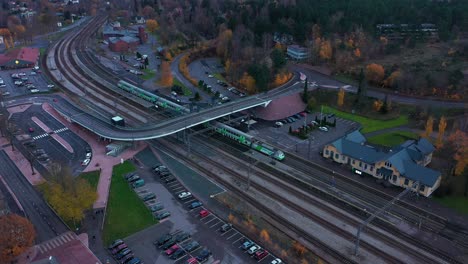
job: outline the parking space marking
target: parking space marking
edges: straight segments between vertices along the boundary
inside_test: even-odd
[[[207,224],[213,221],[214,220],[218,220],[216,219],[218,218],[214,217],[210,220],[203,223]]]
[[[179,182],[176,182],[172,183],[168,183],[167,186],[171,188],[175,186],[180,185],[180,183]]]
[[[220,236],[223,236],[228,233],[232,230],[236,232],[235,233],[234,236],[237,232],[233,227],[232,229],[225,232]],[[229,238],[228,237],[228,239],[229,239]]]
[[[221,223],[222,225],[223,223],[224,222],[220,221],[218,222],[213,225],[209,227],[210,229],[217,225]]]
[[[237,233],[241,235],[242,236],[233,242],[231,243],[234,244],[240,240],[244,237],[241,233]],[[229,238],[228,237],[228,239],[229,239]]]
[[[171,188],[171,189],[174,193],[178,194],[182,192],[183,192],[184,188],[183,186],[178,186],[180,187]]]
[[[184,202],[184,204],[192,203],[193,202],[197,200],[193,198],[189,200]]]

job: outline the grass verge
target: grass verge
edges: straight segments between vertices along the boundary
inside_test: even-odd
[[[155,77],[155,72],[153,70],[149,69],[144,69],[143,72],[145,73],[142,77],[142,79],[146,80],[153,79],[151,78]]]
[[[103,233],[103,240],[105,245],[110,244],[113,240],[126,237],[151,225],[157,223],[150,212],[145,206],[128,184],[123,177],[124,174],[135,170],[134,165],[127,161],[122,164],[114,166],[113,171],[106,215]]]
[[[173,80],[173,85],[177,85],[181,87],[182,87],[182,89],[185,97],[186,96],[190,96],[192,95],[192,91],[185,86],[179,79],[175,78]]]
[[[97,171],[85,172],[80,174],[80,177],[86,180],[91,185],[94,190],[97,190],[97,188],[99,180],[100,175],[100,171],[96,170]]]
[[[334,113],[338,117],[360,123],[362,126],[361,133],[367,133],[371,132],[400,126],[404,125],[408,123],[408,118],[406,115],[402,115],[397,118],[388,120],[380,120],[372,119],[354,114],[340,111],[333,108],[327,106],[323,106],[324,113]]]
[[[434,197],[433,199],[442,204],[448,207],[453,209],[462,214],[468,215],[468,208],[467,203],[468,205],[468,199],[467,197],[459,196],[447,196],[449,197],[437,198],[439,197]]]
[[[382,134],[367,138],[367,141],[374,144],[377,144],[389,147],[392,147],[401,144],[407,140],[413,139],[417,139],[418,135],[415,133],[407,131],[393,131],[395,132],[391,132]]]

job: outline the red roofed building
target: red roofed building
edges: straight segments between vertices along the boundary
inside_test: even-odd
[[[29,67],[31,68],[35,66],[39,58],[39,48],[33,48],[23,47],[25,48],[15,49],[10,51],[4,54],[0,54],[0,69],[28,68]]]
[[[49,263],[72,264],[100,264],[101,262],[85,244],[80,239],[77,235],[70,231],[35,246],[27,252],[23,253],[17,263],[23,263],[23,262],[35,264]],[[87,240],[87,236],[83,237]]]
[[[295,93],[290,95],[289,95],[278,98],[270,102],[266,108],[261,106],[255,108],[256,117],[265,120],[271,121],[275,120],[279,120],[301,112],[305,110],[306,104],[302,100],[300,93]]]

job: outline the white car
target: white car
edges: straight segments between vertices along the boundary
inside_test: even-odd
[[[261,247],[257,245],[253,245],[255,246],[250,247],[248,251],[246,252],[250,255],[254,255],[253,254],[261,249]]]
[[[52,88],[56,85],[50,84],[46,86],[49,88]]]
[[[36,89],[31,89],[30,92],[33,93],[37,93],[41,91],[37,89]]]
[[[209,78],[213,78],[214,76],[210,74],[211,75],[208,75]]]
[[[30,71],[30,75],[36,75],[36,72],[32,71],[31,73]]]
[[[187,198],[191,196],[191,193],[189,192],[183,192],[179,194],[178,195],[179,199],[182,199]]]
[[[318,126],[320,124],[314,120],[310,122],[312,123],[311,124],[315,126]]]
[[[10,92],[6,91],[8,92],[5,92],[1,95],[6,96],[10,95]]]
[[[318,128],[321,129],[319,130],[326,132],[328,132],[328,128],[323,126],[322,126]]]
[[[81,163],[82,166],[86,166],[90,163],[90,159],[86,159],[82,161],[84,162]]]
[[[272,262],[271,260],[271,264],[281,264],[282,262],[282,260],[278,258],[274,259]]]
[[[283,123],[279,121],[278,121],[276,122],[275,123],[275,127],[282,127],[283,125]]]
[[[86,154],[86,159],[90,159],[92,155],[92,154],[93,153],[89,152],[87,153]]]

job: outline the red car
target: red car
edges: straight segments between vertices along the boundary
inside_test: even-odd
[[[127,246],[124,242],[123,244],[121,244],[113,249],[112,252],[113,255],[117,254],[118,252],[128,247]]]
[[[199,213],[200,217],[202,218],[207,216],[211,213],[207,210],[201,210]]]
[[[192,257],[193,258],[188,259],[186,263],[189,264],[198,264],[198,262],[196,258]]]
[[[165,251],[166,255],[169,255],[167,256],[171,255],[180,248],[176,243],[175,245],[174,245]]]
[[[255,259],[257,260],[261,260],[266,257],[269,253],[267,250],[262,249],[262,250],[257,251],[255,254]]]

